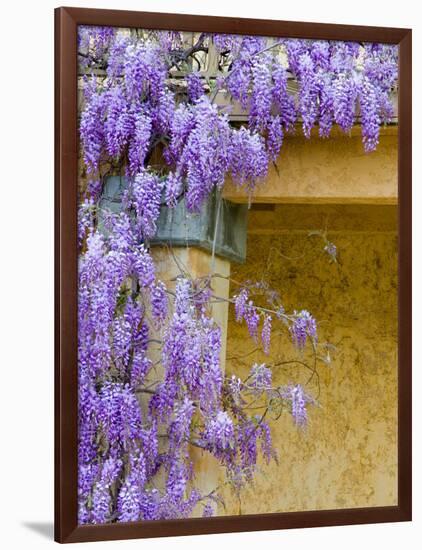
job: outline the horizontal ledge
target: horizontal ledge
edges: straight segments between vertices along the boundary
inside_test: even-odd
[[[349,197],[337,197],[321,196],[319,197],[305,196],[300,197],[296,196],[252,196],[252,203],[261,204],[338,204],[345,205],[349,204],[388,205],[398,205],[398,200],[397,196],[393,197],[381,197],[371,196],[367,197],[363,196]],[[237,194],[225,193],[224,198],[232,202],[243,203],[249,202],[248,196],[245,194]]]
[[[344,234],[344,233],[356,235],[377,235],[381,234],[386,235],[396,235],[399,228],[383,229],[356,229],[348,227],[341,229],[337,228],[333,229],[329,229],[330,236]],[[289,229],[288,228],[272,229],[248,229],[248,235],[265,236],[273,236],[295,234],[309,236],[310,229],[293,228]]]
[[[398,231],[398,210],[397,205],[371,204],[291,204],[267,205],[272,208],[252,207],[249,213],[248,235],[281,235],[292,232],[307,234],[320,230],[327,230],[329,234],[349,232],[354,234],[385,233],[392,234]]]

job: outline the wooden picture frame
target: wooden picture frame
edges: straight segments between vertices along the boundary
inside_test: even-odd
[[[406,29],[231,18],[62,7],[55,10],[55,540],[61,543],[106,540],[309,527],[403,521],[411,521],[412,488],[411,439],[411,168],[411,31]],[[399,222],[399,273],[398,448],[398,505],[391,507],[359,508],[190,519],[78,526],[77,514],[77,237],[77,25],[96,25],[270,36],[391,43],[399,45],[399,160],[398,164]]]

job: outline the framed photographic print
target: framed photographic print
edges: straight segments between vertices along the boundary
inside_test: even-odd
[[[56,9],[56,35],[56,165],[55,539],[68,542],[411,520],[411,30],[71,8]]]

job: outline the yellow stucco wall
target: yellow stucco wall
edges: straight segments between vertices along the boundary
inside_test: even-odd
[[[247,260],[244,265],[231,264],[231,277],[237,281],[266,279],[281,294],[286,310],[307,309],[319,320],[319,340],[332,342],[337,348],[332,364],[319,366],[320,397],[318,407],[309,408],[309,427],[304,431],[296,429],[288,412],[271,425],[279,463],[261,464],[254,485],[244,490],[239,498],[226,486],[222,491],[225,506],[219,506],[218,515],[224,515],[391,505],[397,504],[397,209],[397,128],[383,129],[378,150],[370,155],[364,155],[358,129],[354,129],[352,137],[339,135],[327,140],[305,139],[300,134],[286,138],[276,168],[271,166],[268,179],[255,193],[256,202],[264,204],[252,209],[249,214]],[[298,357],[287,336],[273,336],[271,357],[256,352],[244,326],[237,324],[230,309],[228,330],[226,372],[246,376],[253,362],[270,362]],[[309,231],[326,229],[339,250],[339,264],[333,264],[322,250],[323,240],[308,236]],[[297,368],[276,370],[274,377],[275,383],[306,382],[307,373]],[[206,469],[212,470],[210,480],[214,483],[216,465],[197,455],[196,464],[200,471],[200,486],[209,485]],[[239,201],[245,201],[247,196],[227,186],[226,196]],[[315,394],[318,388],[312,383],[309,390]],[[189,267],[195,270],[195,264],[189,261]]]
[[[397,259],[396,206],[376,205],[276,205],[273,209],[251,210],[249,221],[247,262],[243,265],[232,265],[232,278],[240,281],[265,279],[280,292],[286,310],[307,308],[319,321],[319,339],[337,346],[331,365],[319,365],[320,387],[319,407],[312,407],[309,412],[309,424],[306,430],[297,430],[288,411],[271,424],[280,461],[269,466],[262,464],[253,486],[243,491],[239,499],[227,488],[223,491],[226,508],[220,507],[219,514],[240,514],[393,505],[397,504]],[[256,347],[248,336],[245,327],[235,323],[232,310],[229,318],[226,371],[245,376],[253,362],[273,361],[298,357],[287,336],[274,336],[270,359],[260,351],[250,352]],[[339,264],[330,263],[320,238],[308,236],[308,231],[328,228],[328,238],[335,243],[339,251]],[[275,382],[281,384],[291,381],[305,382],[309,373],[302,368],[277,368],[274,375]],[[311,383],[309,389],[316,395],[318,385]]]
[[[395,204],[397,200],[397,181],[398,141],[397,126],[388,126],[381,129],[378,148],[370,154],[365,153],[363,148],[360,127],[355,126],[349,135],[343,133],[338,128],[333,128],[331,137],[327,139],[319,139],[315,129],[310,140],[305,138],[299,128],[295,134],[286,136],[276,164],[271,164],[265,182],[258,186],[253,195],[253,202],[276,203],[304,202],[337,203],[372,203]],[[240,202],[247,201],[247,192],[228,181],[225,190],[225,195],[228,199]]]

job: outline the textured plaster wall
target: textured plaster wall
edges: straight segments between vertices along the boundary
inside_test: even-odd
[[[282,149],[275,165],[271,164],[264,184],[257,187],[254,193],[254,201],[268,203],[310,202],[333,203],[374,203],[395,204],[397,200],[397,179],[398,143],[397,126],[389,126],[381,129],[380,139],[377,149],[369,155],[364,152],[359,126],[355,126],[349,136],[334,128],[330,139],[319,139],[314,131],[310,140],[306,139],[299,129],[295,134],[286,136]],[[231,200],[243,202],[248,200],[246,191],[228,182],[225,188],[225,196]]]
[[[232,278],[240,281],[265,279],[280,292],[286,310],[307,308],[319,320],[319,341],[328,341],[337,347],[330,365],[319,365],[320,406],[309,410],[309,424],[307,430],[297,430],[287,412],[272,424],[274,443],[279,455],[279,464],[263,465],[254,486],[244,491],[239,499],[227,488],[224,493],[226,508],[218,511],[222,514],[238,514],[393,505],[397,503],[397,266],[396,207],[367,205],[277,205],[274,209],[251,210],[249,222],[247,262],[243,265],[232,265]],[[274,336],[270,359],[257,350],[246,334],[246,329],[235,322],[232,310],[229,319],[226,369],[228,373],[246,374],[253,362],[285,360],[299,357],[286,336]],[[294,381],[306,382],[310,372],[296,367],[278,367],[274,376],[276,383],[282,384]],[[321,238],[308,236],[308,230],[325,229],[339,251],[339,264],[330,263]],[[308,388],[315,396],[318,390],[315,376]]]

